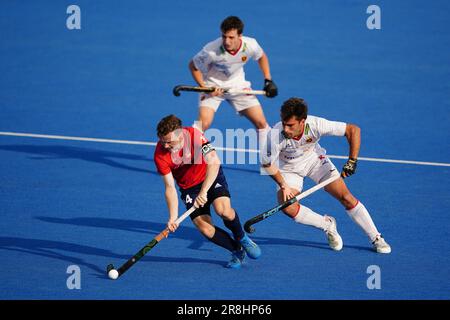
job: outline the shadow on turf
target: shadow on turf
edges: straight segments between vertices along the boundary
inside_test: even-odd
[[[77,159],[85,161],[98,163],[117,168],[138,172],[154,174],[158,174],[157,170],[152,170],[144,169],[123,164],[117,161],[118,159],[136,161],[153,162],[153,158],[141,155],[126,153],[105,151],[89,148],[85,148],[57,145],[52,146],[28,145],[0,145],[0,150],[10,151],[31,154],[35,156],[30,159],[37,160],[70,159]],[[223,165],[224,169],[227,170],[239,171],[259,174],[259,169],[246,168],[245,165],[237,165],[231,166]],[[148,152],[153,155],[153,150]],[[145,166],[151,166],[146,164]]]
[[[159,174],[153,170],[144,169],[123,164],[117,161],[117,159],[122,160],[126,160],[150,162],[152,159],[142,155],[135,155],[127,153],[113,152],[87,148],[83,148],[60,145],[45,146],[35,145],[0,145],[0,150],[19,152],[34,155],[31,159],[36,160],[70,159],[77,159],[85,161],[99,163],[116,168],[146,173]]]
[[[153,222],[134,220],[130,220],[106,218],[94,218],[90,217],[74,218],[66,218],[46,217],[40,216],[35,218],[45,222],[99,228],[115,229],[133,232],[144,233],[149,234],[149,238],[161,232],[166,226],[165,224]],[[310,247],[327,250],[331,250],[324,236],[324,242],[319,242],[309,241],[258,236],[255,234],[250,236],[260,245],[276,245]],[[195,250],[205,250],[200,248],[207,240],[203,238],[195,228],[181,225],[176,233],[170,234],[170,237],[176,238],[184,240],[192,241],[188,248]],[[366,247],[350,245],[345,244],[345,248],[368,251],[372,251],[371,247]]]
[[[113,263],[118,267],[136,253],[141,248],[132,248],[128,254],[119,255],[107,250],[94,247],[67,242],[26,238],[10,237],[0,237],[0,250],[6,250],[41,256],[64,261],[80,266],[86,267],[96,272],[95,275],[101,278],[107,278],[106,273],[106,265],[101,267],[80,258],[70,255],[70,253],[75,254],[89,255],[95,257],[106,257],[114,260]],[[224,265],[225,261],[221,261],[209,259],[186,258],[170,257],[157,257],[149,255],[142,258],[140,262],[154,262],[187,263],[206,263],[220,265]]]
[[[148,234],[148,241],[158,234],[166,228],[166,224],[146,221],[105,218],[82,217],[80,218],[63,218],[38,216],[34,218],[44,222],[53,223],[98,228],[120,230]],[[169,238],[175,238],[193,241],[187,248],[195,250],[206,250],[200,248],[206,241],[195,228],[181,225],[175,233],[170,234]]]

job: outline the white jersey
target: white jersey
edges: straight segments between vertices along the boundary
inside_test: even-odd
[[[317,160],[318,157],[326,154],[326,150],[321,147],[318,142],[321,136],[344,136],[346,129],[346,123],[331,121],[323,118],[312,116],[307,116],[305,123],[304,131],[302,135],[299,139],[290,138],[286,138],[283,132],[283,127],[282,122],[278,122],[271,130],[268,134],[267,143],[265,147],[261,152],[262,164],[274,163],[278,157],[279,163],[280,170],[294,171],[298,171],[302,170],[312,162]]]
[[[234,54],[230,54],[223,46],[222,38],[219,38],[209,43],[198,53],[194,56],[193,61],[196,68],[202,72],[206,86],[217,86],[225,88],[245,88],[250,86],[250,83],[245,80],[245,74],[243,67],[250,59],[259,60],[263,55],[263,51],[255,39],[248,37],[242,36],[242,41],[239,50]]]

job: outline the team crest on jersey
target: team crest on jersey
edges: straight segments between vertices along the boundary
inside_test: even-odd
[[[247,60],[247,56],[242,56],[241,60],[243,61],[241,62],[246,62]]]

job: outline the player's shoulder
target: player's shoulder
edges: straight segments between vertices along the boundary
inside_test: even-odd
[[[330,120],[326,118],[315,116],[309,116],[309,114],[305,123],[306,127],[305,131],[306,130],[312,130],[312,132],[317,132],[321,133],[328,132],[328,133],[334,130],[339,130],[337,131],[345,130],[346,123],[344,122]]]
[[[251,37],[246,36],[242,36],[242,40],[245,46],[252,47],[250,48],[258,47],[259,45],[256,39]]]
[[[188,133],[190,136],[199,135],[203,135],[203,133],[201,131],[194,127],[190,126],[184,126],[183,129],[183,131]]]
[[[166,160],[167,156],[170,153],[165,149],[164,149],[162,145],[158,140],[154,153],[154,159],[156,163],[159,163]]]
[[[214,40],[210,42],[209,42],[203,47],[203,51],[208,52],[216,52],[221,50],[222,44],[222,38],[218,38]]]
[[[317,123],[325,122],[330,123],[334,122],[338,122],[340,123],[342,121],[331,120],[327,118],[323,117],[317,116],[308,115],[306,121],[306,123],[319,124]]]
[[[316,125],[320,123],[321,122],[325,121],[329,121],[329,120],[323,117],[311,115],[308,115],[306,120],[305,123],[312,125]]]
[[[283,125],[281,121],[272,126],[271,131],[271,139],[277,141],[277,143],[281,143],[285,138],[283,134]]]
[[[255,38],[247,36],[242,36],[242,40],[246,42],[255,43],[257,43],[257,40]]]
[[[272,130],[279,130],[281,129],[282,131],[283,126],[281,121],[278,122],[272,126]]]
[[[183,131],[190,137],[191,141],[199,142],[203,144],[204,143],[208,142],[203,133],[203,132],[198,129],[194,127],[183,127]]]

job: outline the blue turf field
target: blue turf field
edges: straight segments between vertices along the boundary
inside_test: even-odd
[[[1,1],[0,12],[0,131],[155,142],[155,125],[161,117],[174,112],[189,125],[196,117],[196,95],[187,93],[176,99],[171,92],[173,85],[192,82],[186,63],[204,44],[220,35],[218,25],[229,14],[239,15],[246,24],[245,34],[256,37],[270,58],[273,76],[281,92],[275,99],[261,99],[269,123],[276,123],[280,104],[290,96],[302,96],[309,102],[311,114],[358,124],[364,132],[360,157],[434,162],[448,165],[430,165],[360,161],[356,175],[347,180],[351,190],[366,206],[394,250],[389,256],[372,253],[368,240],[338,204],[321,190],[304,201],[317,212],[335,215],[345,246],[341,253],[330,251],[323,233],[293,223],[280,214],[258,225],[254,238],[261,246],[264,255],[257,261],[250,261],[239,271],[222,268],[229,254],[203,239],[189,220],[117,281],[106,279],[104,269],[109,262],[119,266],[164,228],[167,218],[162,182],[154,167],[152,146],[48,139],[0,135],[0,299],[450,299],[450,198],[448,188],[450,173],[449,117],[450,101],[450,3],[446,1],[375,1],[381,8],[381,30],[366,29],[368,1],[131,1],[75,1],[81,7],[81,30],[66,29],[68,1]],[[259,176],[256,165],[224,165],[234,204],[243,221],[275,205],[274,185],[269,178]],[[252,127],[247,120],[236,116],[229,106],[223,103],[212,126],[219,129]],[[325,138],[321,143],[331,155],[347,155],[346,139]],[[381,268],[381,290],[368,290],[366,269],[373,264]],[[68,290],[66,283],[70,264],[81,268],[81,289]],[[256,89],[261,89],[263,80],[255,62],[247,64],[247,77]],[[332,160],[340,168],[345,160]]]

